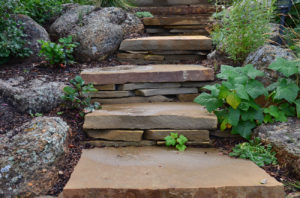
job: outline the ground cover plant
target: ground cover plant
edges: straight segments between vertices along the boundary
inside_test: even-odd
[[[209,112],[214,112],[218,118],[221,131],[228,129],[230,129],[232,134],[238,134],[247,139],[250,139],[252,133],[252,129],[264,122],[267,123],[271,123],[276,121],[285,122],[288,116],[296,116],[300,118],[299,80],[300,68],[300,61],[289,61],[282,58],[279,58],[269,66],[269,69],[279,72],[284,77],[280,77],[277,81],[266,88],[264,86],[257,78],[266,75],[261,71],[257,70],[251,65],[247,65],[243,67],[234,67],[223,65],[220,73],[216,76],[223,80],[221,84],[209,85],[203,88],[210,91],[210,93],[202,93],[193,101],[206,107]],[[262,96],[266,102],[263,104],[258,104],[257,99]],[[295,80],[288,78],[293,76]]]
[[[50,41],[45,41],[41,40],[37,41],[41,44],[40,56],[45,57],[46,61],[52,66],[56,66],[61,65],[59,66],[64,67],[66,66],[74,63],[74,59],[73,55],[74,49],[80,44],[72,41],[72,36],[68,36],[68,37],[59,39],[59,43],[55,43]]]
[[[167,147],[168,147],[172,146],[176,148],[177,150],[182,151],[186,150],[187,146],[185,145],[188,140],[184,135],[178,135],[178,133],[170,133],[170,135],[165,137],[164,140],[165,138],[165,143]]]
[[[273,15],[274,8],[273,3],[270,5],[269,1],[265,0],[261,1],[257,0],[247,0],[243,1],[235,0],[232,5],[230,9],[226,10],[224,14],[222,14],[222,23],[214,27],[214,31],[212,33],[212,38],[218,49],[227,53],[229,57],[236,61],[243,61],[249,53],[253,51],[264,44],[267,39],[268,39],[269,35],[268,33],[270,28],[269,25],[271,19]]]
[[[71,86],[68,86],[64,87],[63,92],[64,90],[64,96],[61,98],[66,101],[69,107],[77,109],[81,111],[80,115],[82,116],[86,113],[88,113],[101,108],[100,104],[96,102],[93,105],[91,102],[91,98],[88,94],[99,91],[91,84],[86,85],[84,80],[79,76],[76,76],[74,79],[70,80],[70,82]]]
[[[136,14],[135,12],[136,16],[140,18],[153,17],[153,15],[149,12],[136,12]]]
[[[272,165],[276,165],[277,163],[276,152],[272,152],[272,147],[270,144],[266,145],[267,146],[262,145],[260,138],[255,138],[255,139],[239,144],[236,145],[231,153],[229,153],[229,156],[236,157],[243,159],[248,159],[252,161],[259,166]]]

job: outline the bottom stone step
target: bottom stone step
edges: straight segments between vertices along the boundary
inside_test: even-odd
[[[284,198],[284,190],[283,185],[270,176],[260,168],[250,161],[235,159],[225,156],[219,154],[218,150],[214,149],[209,149],[189,148],[184,152],[179,152],[168,148],[152,147],[142,147],[140,148],[129,147],[125,148],[99,148],[88,150],[83,150],[82,156],[63,191],[64,198],[103,198],[107,197],[112,198],[128,197],[141,198],[230,198]],[[259,183],[264,179],[268,180],[266,184]]]

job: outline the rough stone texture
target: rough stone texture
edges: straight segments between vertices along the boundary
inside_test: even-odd
[[[173,130],[169,129],[171,130],[146,130],[144,134],[144,138],[146,139],[153,140],[162,140],[171,133],[178,133],[179,135],[183,135],[188,138],[189,142],[190,141],[209,142],[210,140],[209,135],[209,131],[207,130]]]
[[[40,113],[49,111],[56,107],[56,106],[62,102],[61,96],[63,95],[63,91],[64,83],[58,82],[49,82],[46,78],[35,79],[29,82],[26,81],[21,77],[17,79],[9,79],[8,81],[4,81],[0,79],[0,92],[9,103],[10,103],[17,109],[21,112],[25,112],[30,113],[28,112],[36,113],[36,112]]]
[[[31,49],[33,53],[29,58],[33,60],[33,61],[40,60],[40,58],[38,55],[41,48],[41,46],[38,42],[38,40],[51,41],[47,32],[44,28],[29,17],[24,15],[17,15],[15,16],[16,20],[17,20],[23,23],[23,31],[26,35],[26,38],[23,38],[29,43],[24,46],[25,47]]]
[[[220,154],[217,149],[189,148],[184,152],[181,152],[163,147],[142,147],[138,149],[131,147],[124,148],[99,148],[88,150],[84,150],[80,160],[63,191],[64,198],[78,197],[91,198],[97,197],[100,193],[103,197],[117,198],[121,197],[150,198],[157,198],[178,197],[183,198],[187,197],[202,198],[268,198],[284,198],[284,190],[283,185],[270,176],[263,170],[250,161],[231,158]],[[268,184],[260,184],[261,179],[268,179]]]
[[[300,198],[300,192],[294,192],[289,194],[285,197],[288,198]]]
[[[75,4],[68,7],[63,15],[56,20],[50,27],[50,32],[57,37],[72,35],[76,41],[81,44],[76,48],[75,52],[78,56],[76,58],[83,61],[102,60],[116,51],[125,36],[135,33],[141,33],[143,30],[143,25],[139,19],[134,14],[128,13],[122,9],[113,7],[107,8],[96,9],[92,6],[84,6]]]
[[[186,1],[178,0],[138,0],[140,1],[136,1],[136,5],[139,6],[166,6],[183,5],[189,5],[206,4],[210,4],[211,2],[207,0],[184,0]]]
[[[85,143],[92,146],[99,147],[137,147],[152,146],[157,144],[155,143],[157,142],[148,140],[136,141],[115,141],[97,140],[93,140],[89,141],[86,141]]]
[[[193,102],[194,100],[199,94],[179,94],[181,95],[177,95],[178,100],[181,102]]]
[[[177,88],[181,86],[180,83],[131,83],[129,84],[124,84],[119,86],[119,90],[130,90],[143,89],[147,89],[164,88]]]
[[[295,176],[300,180],[300,119],[294,118],[289,118],[288,123],[278,123],[265,125],[262,125],[255,130],[255,133],[264,141],[270,143],[274,146],[277,151],[278,160],[282,167],[286,167],[295,178]]]
[[[144,25],[151,26],[155,26],[176,25],[198,25],[207,24],[209,21],[209,15],[201,15],[197,16],[161,16],[145,18],[143,20]]]
[[[136,104],[127,104],[105,105],[103,106],[102,110],[98,110],[86,115],[85,117],[84,130],[91,129],[185,129],[213,129],[217,128],[217,119],[215,115],[207,112],[205,108],[195,103],[138,103]]]
[[[86,83],[101,84],[114,84],[137,83],[145,83],[169,82],[177,82],[200,81],[207,81],[214,80],[214,72],[212,69],[208,68],[198,65],[147,65],[143,66],[129,65],[122,65],[124,66],[119,66],[100,68],[87,69],[81,72],[81,76],[85,81]]]
[[[133,93],[129,91],[99,91],[101,92],[96,92],[89,94],[92,96],[90,97],[97,98],[119,98],[131,96],[133,95]]]
[[[132,97],[122,98],[104,99],[96,98],[92,99],[92,102],[98,102],[101,104],[122,104],[139,103],[144,103],[161,102],[170,102],[174,101],[174,99],[165,97],[166,96],[153,96],[149,97]]]
[[[146,37],[131,39],[127,39],[122,42],[120,48],[121,51],[129,51],[134,50],[138,51],[139,50],[143,51],[152,50],[154,51],[165,50],[171,51],[180,49],[181,50],[211,50],[212,48],[212,40],[209,38],[205,36],[201,36],[197,35],[198,36],[164,36]]]
[[[181,83],[181,87],[194,87],[198,88],[203,87],[207,85],[213,85],[216,83],[214,82],[183,82],[185,83]]]
[[[280,28],[280,24],[270,23],[271,30],[270,35],[270,43],[278,44],[279,39],[282,37],[279,32]]]
[[[268,44],[266,44],[258,49],[254,52],[249,54],[244,63],[244,65],[249,64],[253,64],[256,69],[260,70],[265,72],[265,76],[261,79],[265,85],[269,84],[277,80],[278,76],[278,73],[267,69],[270,64],[280,57],[285,58],[289,60],[293,60],[297,57],[290,51],[281,47]]]
[[[187,94],[198,93],[198,89],[196,88],[169,88],[167,89],[145,89],[137,90],[135,91],[136,95],[146,96],[163,95],[170,95],[183,94]]]
[[[142,136],[144,132],[143,130],[86,130],[86,132],[88,135],[90,137],[98,139],[112,140],[123,141],[140,141],[142,140]]]
[[[116,85],[112,84],[108,85],[94,85],[94,88],[98,89],[100,91],[112,91],[116,90]]]
[[[57,117],[38,117],[20,127],[9,132],[5,135],[0,136],[0,170],[0,197],[8,198],[17,196],[24,197],[30,197],[40,195],[45,195],[53,186],[57,181],[60,162],[64,154],[67,134],[69,127],[63,120]]]
[[[164,16],[177,15],[186,15],[186,16],[190,15],[209,14],[216,12],[216,7],[212,5],[204,5],[188,6],[184,6],[180,5],[182,6],[161,7],[147,7],[137,8],[133,10],[140,11],[147,11],[153,14],[154,15]]]

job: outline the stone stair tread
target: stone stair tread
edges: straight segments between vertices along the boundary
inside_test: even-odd
[[[85,81],[87,83],[92,83],[96,85],[113,84],[136,83],[148,83],[152,82],[156,83],[161,82],[177,82],[200,81],[210,81],[214,80],[214,73],[213,69],[204,67],[199,65],[182,65],[170,64],[168,65],[143,65],[145,66],[137,65],[124,65],[111,67],[99,68],[87,69],[81,72],[81,76]]]
[[[135,5],[139,7],[144,6],[170,6],[187,5],[197,5],[202,4],[206,5],[213,4],[214,1],[204,0],[139,0],[135,2]]]
[[[213,198],[224,197],[228,198],[239,197],[272,198],[284,198],[284,189],[283,185],[270,176],[263,170],[250,161],[240,159],[236,159],[220,154],[217,149],[209,148],[189,148],[183,152],[179,152],[169,148],[150,146],[138,148],[133,147],[119,148],[96,148],[87,150],[83,150],[81,158],[64,189],[63,194],[64,198],[79,197],[92,198],[100,196],[114,198],[125,197],[148,198],[187,197],[206,197]],[[259,184],[264,178],[268,181],[266,184]]]
[[[168,26],[173,25],[171,26],[188,25],[197,25],[208,24],[210,15],[204,14],[203,15],[191,16],[180,16],[176,15],[164,16],[159,16],[143,18],[142,20],[145,26]]]
[[[157,36],[145,37],[130,39],[126,39],[122,42],[120,47],[119,50],[124,51],[152,51],[150,50],[157,51],[167,50],[169,51],[176,50],[174,51],[183,50],[211,50],[212,48],[212,39],[205,36],[197,35],[188,35],[186,36]]]
[[[205,129],[209,130],[217,128],[217,119],[215,115],[207,112],[205,108],[195,103],[187,103],[166,102],[162,103],[141,103],[125,104],[103,105],[103,108],[86,115],[85,117],[84,130],[95,129],[181,129],[185,130],[190,129]]]

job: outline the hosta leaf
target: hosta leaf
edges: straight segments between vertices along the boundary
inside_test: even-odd
[[[247,64],[249,65],[246,65],[243,67],[242,68],[243,71],[249,78],[254,79],[259,76],[260,77],[264,76],[264,72],[258,70],[254,68],[252,64]]]
[[[246,92],[254,99],[255,99],[259,96],[263,95],[267,95],[267,91],[263,84],[260,82],[256,80],[251,80],[246,86]]]
[[[234,134],[239,134],[243,137],[247,139],[250,139],[252,131],[252,129],[256,127],[256,124],[254,122],[248,121],[241,121],[237,126],[233,127],[232,132]]]
[[[229,110],[228,119],[228,124],[229,122],[232,126],[236,126],[239,122],[240,118],[240,111],[241,110],[237,109],[230,108]]]
[[[281,72],[284,76],[289,77],[294,74],[298,73],[298,67],[300,67],[296,64],[300,64],[296,61],[290,61],[280,57],[281,58],[277,58],[276,61],[275,61],[269,65],[269,69],[271,69],[275,71]]]
[[[297,117],[300,118],[300,99],[298,99],[295,101],[296,107]]]
[[[237,108],[241,102],[241,100],[236,93],[232,92],[226,97],[226,101],[233,109],[237,109]]]
[[[264,109],[264,113],[269,114],[274,117],[276,121],[282,122],[286,122],[287,121],[287,117],[285,116],[284,112],[280,111],[278,107],[273,105],[272,105],[269,107]]]
[[[195,98],[194,102],[195,102],[201,105],[205,106],[208,111],[211,112],[222,106],[223,104],[222,100],[219,99],[211,95],[206,93],[203,93],[201,94],[197,97]]]
[[[284,99],[291,103],[294,102],[298,95],[299,88],[295,82],[287,80],[288,79],[279,79],[279,83],[276,89],[276,92],[274,98],[275,99],[281,100],[279,99]]]

